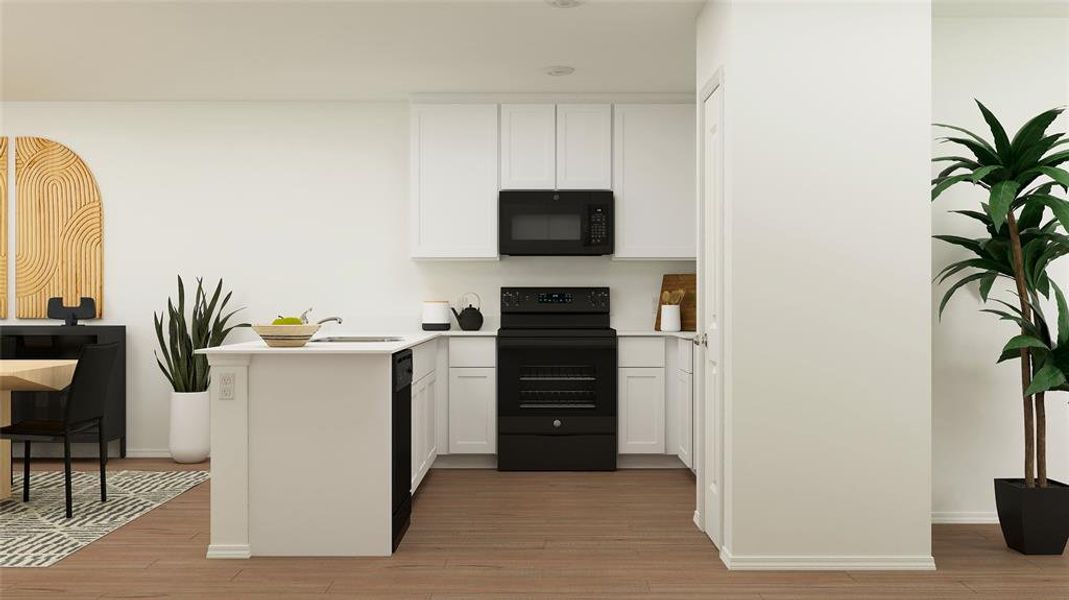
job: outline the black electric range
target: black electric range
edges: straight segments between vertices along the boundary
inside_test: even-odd
[[[609,289],[605,287],[510,287],[501,289],[502,322],[497,338],[498,469],[503,471],[544,470],[615,470],[617,454],[617,339],[615,330],[609,327]]]

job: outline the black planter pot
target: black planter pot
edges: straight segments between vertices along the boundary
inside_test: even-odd
[[[1069,485],[1048,479],[1048,488],[1027,488],[1023,479],[994,479],[996,505],[1001,527],[1007,546],[1024,554],[1033,555],[1062,555],[1069,537]]]

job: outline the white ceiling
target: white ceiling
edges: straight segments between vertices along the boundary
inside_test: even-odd
[[[589,0],[576,8],[556,9],[542,0],[455,1],[243,2],[78,1],[0,0],[0,96],[5,100],[358,100],[403,98],[412,93],[492,92],[555,93],[582,92],[694,92],[694,21],[703,3],[699,0]],[[576,73],[566,77],[550,77],[542,72],[549,65],[572,65]]]

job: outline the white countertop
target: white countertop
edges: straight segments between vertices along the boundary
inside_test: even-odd
[[[442,331],[425,331],[401,333],[393,332],[346,332],[332,331],[326,336],[343,336],[347,335],[397,337],[402,339],[395,342],[347,342],[309,343],[302,347],[290,348],[270,348],[261,340],[229,344],[212,348],[197,350],[198,354],[215,355],[281,354],[392,354],[441,337],[496,337],[497,329],[475,331],[452,330]],[[649,330],[619,330],[616,334],[620,337],[667,337],[691,339],[695,336],[695,332],[688,331],[676,332],[665,332]]]

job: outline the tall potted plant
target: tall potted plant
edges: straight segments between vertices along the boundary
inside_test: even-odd
[[[174,460],[181,463],[201,462],[210,455],[210,409],[208,391],[211,372],[205,355],[195,354],[196,350],[220,345],[232,330],[239,327],[249,327],[247,323],[228,326],[229,319],[241,308],[223,314],[233,292],[229,292],[220,300],[223,282],[221,278],[209,299],[203,287],[203,280],[197,277],[197,286],[188,321],[186,314],[185,285],[179,275],[177,305],[168,298],[166,316],[154,314],[154,323],[160,351],[156,354],[157,363],[173,389],[170,406],[170,422],[169,449]]]
[[[932,201],[951,186],[964,183],[982,188],[981,211],[953,211],[985,225],[986,235],[976,238],[937,234],[936,238],[967,249],[974,256],[948,265],[937,277],[941,283],[955,278],[940,303],[940,315],[954,293],[969,283],[978,282],[982,301],[995,300],[1000,306],[983,310],[1015,325],[1019,332],[1004,345],[999,361],[1020,360],[1021,393],[1025,439],[1023,478],[995,479],[995,498],[1001,526],[1007,546],[1026,554],[1062,554],[1069,536],[1069,485],[1047,478],[1045,395],[1055,391],[1069,391],[1069,308],[1058,284],[1047,275],[1051,262],[1069,253],[1069,202],[1064,197],[1069,185],[1069,172],[1060,166],[1069,160],[1065,133],[1046,134],[1063,109],[1047,110],[1028,121],[1011,139],[997,118],[983,104],[976,102],[990,130],[992,142],[954,125],[935,124],[960,133],[940,140],[963,147],[971,156],[940,156],[932,161],[950,163],[932,182]],[[1013,281],[1011,302],[990,297],[994,285],[1001,277]],[[1057,313],[1055,328],[1044,314],[1042,299],[1054,300]]]

